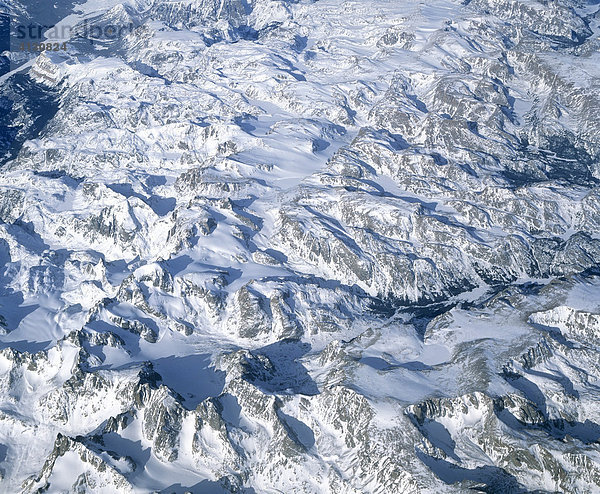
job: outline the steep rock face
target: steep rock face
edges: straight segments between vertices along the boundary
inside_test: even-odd
[[[527,31],[567,44],[575,44],[582,43],[593,34],[585,20],[577,14],[572,3],[568,2],[556,2],[546,5],[540,2],[534,1],[492,0],[473,0],[471,3],[473,7],[479,8],[492,13],[501,19],[510,22],[515,29]]]
[[[567,306],[560,306],[547,311],[534,313],[530,317],[530,322],[534,323],[546,328],[550,331],[558,329],[564,336],[570,340],[575,340],[583,346],[594,347],[600,343],[600,314],[596,314],[584,311],[576,310]]]
[[[23,492],[38,492],[46,490],[50,487],[54,489],[65,488],[71,492],[99,492],[103,490],[109,490],[116,493],[130,493],[134,492],[133,488],[126,479],[119,471],[79,441],[66,437],[59,433],[56,439],[53,451],[47,459],[42,470],[38,476],[28,479],[23,485]],[[71,479],[75,477],[75,481],[71,485],[69,480],[59,479],[55,478],[54,470],[60,470],[60,463],[67,465],[70,471]],[[130,459],[115,457],[111,462],[120,462],[122,467],[133,469],[134,465]]]
[[[520,397],[509,395],[495,400],[483,394],[476,393],[453,399],[431,400],[409,407],[406,411],[425,436],[425,444],[420,453],[424,461],[442,478],[448,477],[468,489],[482,483],[495,490],[510,491],[521,485],[533,490],[542,485],[546,489],[553,489],[566,492],[593,490],[597,484],[598,470],[589,466],[595,462],[597,452],[595,447],[584,446],[577,440],[567,439],[565,444],[554,439],[540,443],[539,437],[552,427],[544,422],[543,414],[534,403]],[[523,438],[522,430],[529,430],[528,439]],[[574,469],[578,473],[574,476],[570,474]],[[467,454],[471,461],[464,461]]]
[[[410,493],[447,492],[593,492],[600,489],[600,410],[597,401],[600,290],[600,227],[599,9],[585,1],[488,0],[415,2],[361,1],[203,0],[84,3],[76,7],[60,0],[55,15],[75,24],[66,51],[45,51],[0,85],[0,492],[202,492]],[[84,19],[98,26],[127,26],[120,37],[87,40]],[[34,2],[23,0],[8,6],[23,21],[37,12]]]

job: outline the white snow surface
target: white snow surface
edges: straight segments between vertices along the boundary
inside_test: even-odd
[[[10,101],[0,130],[0,306],[0,492],[281,493],[595,492],[600,489],[600,269],[600,76],[597,3],[580,0],[433,0],[429,2],[380,0],[94,0],[73,4],[56,0],[67,13],[57,26],[72,26],[67,51],[45,52],[0,80],[0,101]],[[89,41],[78,34],[82,24],[135,26],[122,37]],[[29,1],[21,0],[14,12],[27,12]]]

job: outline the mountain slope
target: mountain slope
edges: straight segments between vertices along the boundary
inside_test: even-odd
[[[44,52],[0,82],[0,96],[12,105],[0,124],[12,136],[0,169],[0,380],[0,454],[3,492],[413,492],[593,492],[600,487],[600,412],[598,405],[600,302],[600,158],[598,5],[581,1],[492,0],[413,2],[338,0],[213,0],[90,2],[64,5],[62,25],[73,26],[66,51]],[[126,27],[120,37],[89,39],[85,25]]]

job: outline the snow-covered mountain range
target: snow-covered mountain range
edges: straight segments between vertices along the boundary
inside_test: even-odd
[[[9,53],[17,69],[0,78],[0,492],[191,493],[591,493],[600,491],[600,4],[595,0],[115,0],[57,1],[49,18],[63,29],[67,50]],[[5,3],[16,24],[35,23],[45,10],[35,0]],[[92,36],[86,26],[128,28],[115,37]]]

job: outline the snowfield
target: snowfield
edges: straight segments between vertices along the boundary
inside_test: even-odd
[[[57,28],[68,27],[67,50],[11,55],[16,68],[0,81],[0,492],[173,493],[446,493],[598,492],[600,483],[600,6],[594,0],[433,0],[429,2],[381,0],[92,0],[82,3],[58,0],[52,15]],[[41,10],[33,0],[5,3],[17,24],[37,23]],[[84,26],[131,26],[120,37],[90,39]]]

